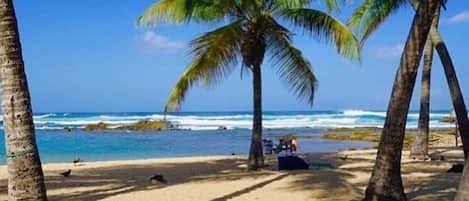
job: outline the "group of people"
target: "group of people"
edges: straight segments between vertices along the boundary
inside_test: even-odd
[[[279,143],[276,145],[273,144],[272,140],[266,140],[268,139],[263,139],[265,151],[264,149],[265,154],[273,154],[274,151],[277,155],[278,154],[284,151],[285,155],[295,155],[298,149],[298,143],[296,137],[291,135],[287,135],[279,139]]]

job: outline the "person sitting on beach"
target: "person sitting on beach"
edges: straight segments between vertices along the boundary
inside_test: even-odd
[[[291,147],[290,149],[293,155],[294,154],[297,152],[298,146],[297,140],[296,138],[292,138],[290,142],[291,143]]]

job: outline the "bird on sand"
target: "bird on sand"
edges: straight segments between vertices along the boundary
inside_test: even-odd
[[[163,175],[159,174],[156,174],[150,177],[149,178],[150,184],[153,185],[162,184],[166,184],[168,183],[166,179],[165,179]]]
[[[84,161],[79,158],[75,158],[72,162],[75,166],[76,165],[81,162],[82,162]]]
[[[71,174],[71,169],[66,170],[68,171],[62,172],[59,174],[63,176],[65,177],[69,177]]]
[[[348,159],[348,155],[343,155],[345,156],[340,157],[340,159],[345,161],[346,160]]]

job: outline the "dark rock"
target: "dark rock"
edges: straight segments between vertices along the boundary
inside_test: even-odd
[[[442,155],[437,154],[433,154],[431,155],[430,156],[430,160],[433,161],[444,161],[445,159],[446,158]]]
[[[63,130],[67,132],[71,132],[72,130],[72,128],[68,127],[64,127]]]
[[[218,130],[227,130],[227,127],[225,126],[220,126],[219,125]]]

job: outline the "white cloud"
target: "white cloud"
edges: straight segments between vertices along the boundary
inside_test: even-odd
[[[442,23],[447,24],[458,24],[465,23],[469,22],[469,10],[467,10],[462,12],[461,12],[448,19],[444,19],[443,18]]]
[[[401,56],[404,48],[404,44],[396,44],[396,45],[389,47],[379,47],[374,50],[374,53],[376,57],[381,58],[393,58]]]
[[[163,35],[156,34],[155,32],[149,31],[145,33],[142,35],[141,40],[146,48],[147,49],[154,50],[163,51],[171,53],[175,53],[184,50],[187,46],[187,45],[184,41],[174,40],[167,37]]]

